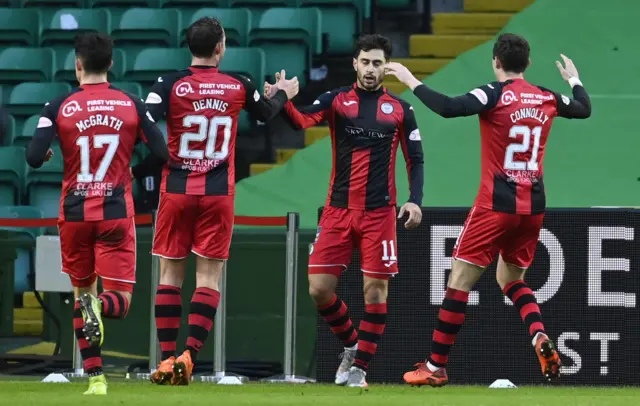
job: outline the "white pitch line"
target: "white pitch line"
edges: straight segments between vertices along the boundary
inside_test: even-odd
[[[589,95],[590,98],[595,99],[621,99],[619,100],[630,99],[634,100],[636,99],[640,99],[640,94],[592,94],[594,95]]]

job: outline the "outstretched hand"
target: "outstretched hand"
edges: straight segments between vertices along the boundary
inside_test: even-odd
[[[564,67],[560,61],[555,62],[558,69],[561,75],[565,81],[569,81],[572,77],[573,78],[579,79],[579,74],[572,60],[563,54],[559,54],[564,62],[565,66]]]
[[[271,84],[267,82],[264,83],[264,94],[265,98],[269,99],[273,97],[279,90],[284,90],[287,94],[288,99],[291,99],[297,95],[299,91],[299,82],[297,77],[290,79],[286,79],[286,72],[284,69],[279,72],[275,73],[276,84]]]
[[[394,76],[405,85],[413,90],[416,87],[422,83],[414,77],[415,76],[410,72],[408,68],[401,64],[396,62],[389,62],[385,67],[385,74]]]

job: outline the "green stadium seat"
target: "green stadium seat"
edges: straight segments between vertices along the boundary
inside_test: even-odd
[[[204,6],[211,7],[223,8],[230,7],[229,0],[209,0],[205,3],[201,0],[160,0],[160,8],[178,8],[184,12],[185,8],[198,9]]]
[[[111,34],[116,44],[120,45],[127,44],[133,44],[144,45],[145,47],[154,46],[161,46],[174,47],[179,45],[178,37],[181,15],[179,11],[171,9],[160,9],[132,8],[122,13],[119,24],[114,24]]]
[[[30,82],[17,85],[13,90],[10,96],[9,101],[6,107],[11,114],[19,116],[28,116],[40,113],[45,103],[56,97],[63,95],[71,91],[71,86],[66,83],[35,83]]]
[[[26,166],[25,159],[25,152],[24,148],[9,146],[7,147],[0,147],[0,205],[20,205],[22,200]]]
[[[181,35],[182,39],[182,44],[184,44],[186,31],[190,25],[199,19],[205,17],[215,17],[223,24],[227,41],[227,46],[247,46],[249,33],[252,26],[252,13],[247,9],[241,8],[233,9],[211,8],[203,8],[196,11],[191,15],[183,11],[183,30]]]
[[[2,8],[0,8],[0,46],[31,46],[37,44],[38,31],[40,15],[37,10]]]
[[[40,9],[55,8],[82,8],[84,4],[83,0],[18,0],[20,7],[25,8],[36,8]]]
[[[133,58],[129,53],[127,56],[127,68],[124,76],[127,81],[149,82],[153,82],[160,76],[164,75],[169,72],[182,70],[189,66],[191,59],[190,51],[186,48],[148,48],[141,51]]]
[[[73,46],[77,34],[84,32],[95,32],[95,31],[107,33],[111,31],[111,16],[109,10],[99,9],[82,9],[66,8],[47,13],[43,11],[43,23],[40,30],[40,36],[41,46],[49,46],[63,44]]]
[[[412,1],[413,0],[376,0],[376,4],[378,7],[392,9],[403,9],[407,8],[411,5]]]
[[[0,218],[32,219],[41,219],[42,215],[41,211],[34,207],[30,206],[11,206],[0,205]],[[34,240],[37,237],[42,234],[42,227],[0,227],[1,229],[11,231],[28,236]]]
[[[160,0],[86,0],[86,8],[104,8],[111,9],[112,13],[118,10],[129,9],[135,7],[144,7],[155,8],[159,7]]]
[[[284,7],[297,7],[298,3],[298,0],[230,0],[230,7],[248,7],[252,8],[257,7],[261,8]]]
[[[362,26],[360,18],[361,13],[355,2],[341,0],[339,1],[329,0],[301,0],[301,5],[305,7],[318,7],[322,15],[322,24],[321,31],[328,39],[326,53],[343,55],[352,53],[355,40],[358,35],[362,30]]]
[[[258,89],[262,89],[266,74],[266,57],[264,51],[258,48],[252,48],[228,47],[220,66],[223,72],[227,72],[238,73],[248,77],[252,80]]]
[[[50,161],[46,162],[39,168],[28,168],[26,179],[26,193],[28,197],[29,204],[40,210],[45,218],[54,218],[58,216],[59,212],[59,202],[61,191],[61,184],[63,177],[63,159],[59,147],[53,146],[54,154]],[[48,233],[53,230],[47,230]]]
[[[35,82],[40,81],[45,82],[49,81],[52,77],[55,58],[54,52],[50,49],[44,48],[23,48],[11,47],[0,51],[0,82],[17,83],[31,81]]]
[[[257,26],[250,32],[250,47],[261,47],[267,56],[266,69],[269,74],[284,68],[290,73],[290,77],[297,76],[302,86],[305,85],[312,59],[312,55],[322,53],[322,39],[320,31],[322,24],[320,10],[316,8],[305,8],[301,9],[289,8],[272,8],[263,13]]]
[[[34,115],[26,119],[20,130],[15,132],[12,141],[12,145],[15,146],[26,148],[30,142],[35,132],[40,115]]]
[[[139,98],[144,98],[142,88],[139,83],[133,82],[111,82],[111,85],[117,88],[132,94],[133,95],[138,97]]]

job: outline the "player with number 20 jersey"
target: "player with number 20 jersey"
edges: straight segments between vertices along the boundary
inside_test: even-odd
[[[287,82],[288,90],[280,89],[272,100],[264,100],[251,81],[240,75],[223,73],[217,68],[223,59],[226,48],[224,31],[219,21],[214,18],[205,17],[194,22],[186,31],[186,40],[192,55],[192,64],[187,69],[160,77],[154,85],[146,100],[149,111],[155,120],[166,119],[170,160],[163,168],[160,199],[152,253],[160,258],[160,281],[156,294],[155,312],[158,338],[162,352],[162,361],[150,379],[157,384],[185,385],[189,383],[196,356],[205,342],[213,323],[220,297],[218,283],[223,271],[223,261],[228,258],[234,221],[234,195],[235,185],[234,166],[235,144],[239,114],[243,108],[255,117],[265,121],[276,115],[297,91],[297,80]],[[176,358],[176,342],[180,325],[181,286],[184,278],[185,260],[192,251],[196,256],[196,289],[191,299],[186,349]],[[134,168],[134,175],[140,176],[145,169],[144,165]]]
[[[454,259],[446,293],[433,336],[431,354],[419,368],[404,375],[404,379],[408,384],[441,386],[449,382],[445,368],[450,350],[463,323],[469,292],[489,264],[500,253],[496,278],[501,288],[517,309],[530,334],[545,378],[551,380],[559,377],[561,361],[553,343],[546,333],[539,307],[533,293],[524,280],[525,271],[532,263],[544,217],[545,206],[544,173],[543,166],[546,144],[554,118],[588,118],[591,113],[590,99],[578,77],[578,73],[572,61],[562,54],[566,67],[556,62],[562,76],[573,88],[573,99],[527,82],[523,75],[529,65],[530,46],[524,38],[511,34],[502,34],[494,45],[492,62],[497,81],[477,88],[464,95],[452,98],[434,91],[416,80],[403,65],[391,64],[389,71],[414,90],[414,94],[430,109],[445,118],[478,115],[480,123],[481,147],[481,178],[479,192],[456,243],[453,254]]]

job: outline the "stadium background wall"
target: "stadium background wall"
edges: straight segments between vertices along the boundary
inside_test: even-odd
[[[640,361],[640,317],[637,298],[640,288],[639,211],[621,210],[560,209],[548,211],[533,265],[526,279],[538,299],[547,331],[556,342],[564,364],[561,383],[572,385],[608,385],[637,384]],[[444,292],[454,244],[469,209],[429,209],[423,210],[423,222],[419,229],[407,231],[398,223],[398,257],[400,273],[390,284],[388,324],[368,374],[369,382],[401,383],[402,375],[429,354],[432,333]],[[495,280],[495,263],[486,273],[470,298],[466,320],[452,352],[448,371],[452,384],[488,384],[504,377],[517,384],[540,384],[543,380],[530,338],[517,312],[503,295]],[[332,382],[339,361],[337,355],[342,351],[340,343],[333,337],[324,321],[319,320],[317,335],[317,377],[319,381]],[[359,270],[359,257],[356,253],[340,284],[338,293],[348,305],[354,322],[358,323],[363,314],[362,279]]]

